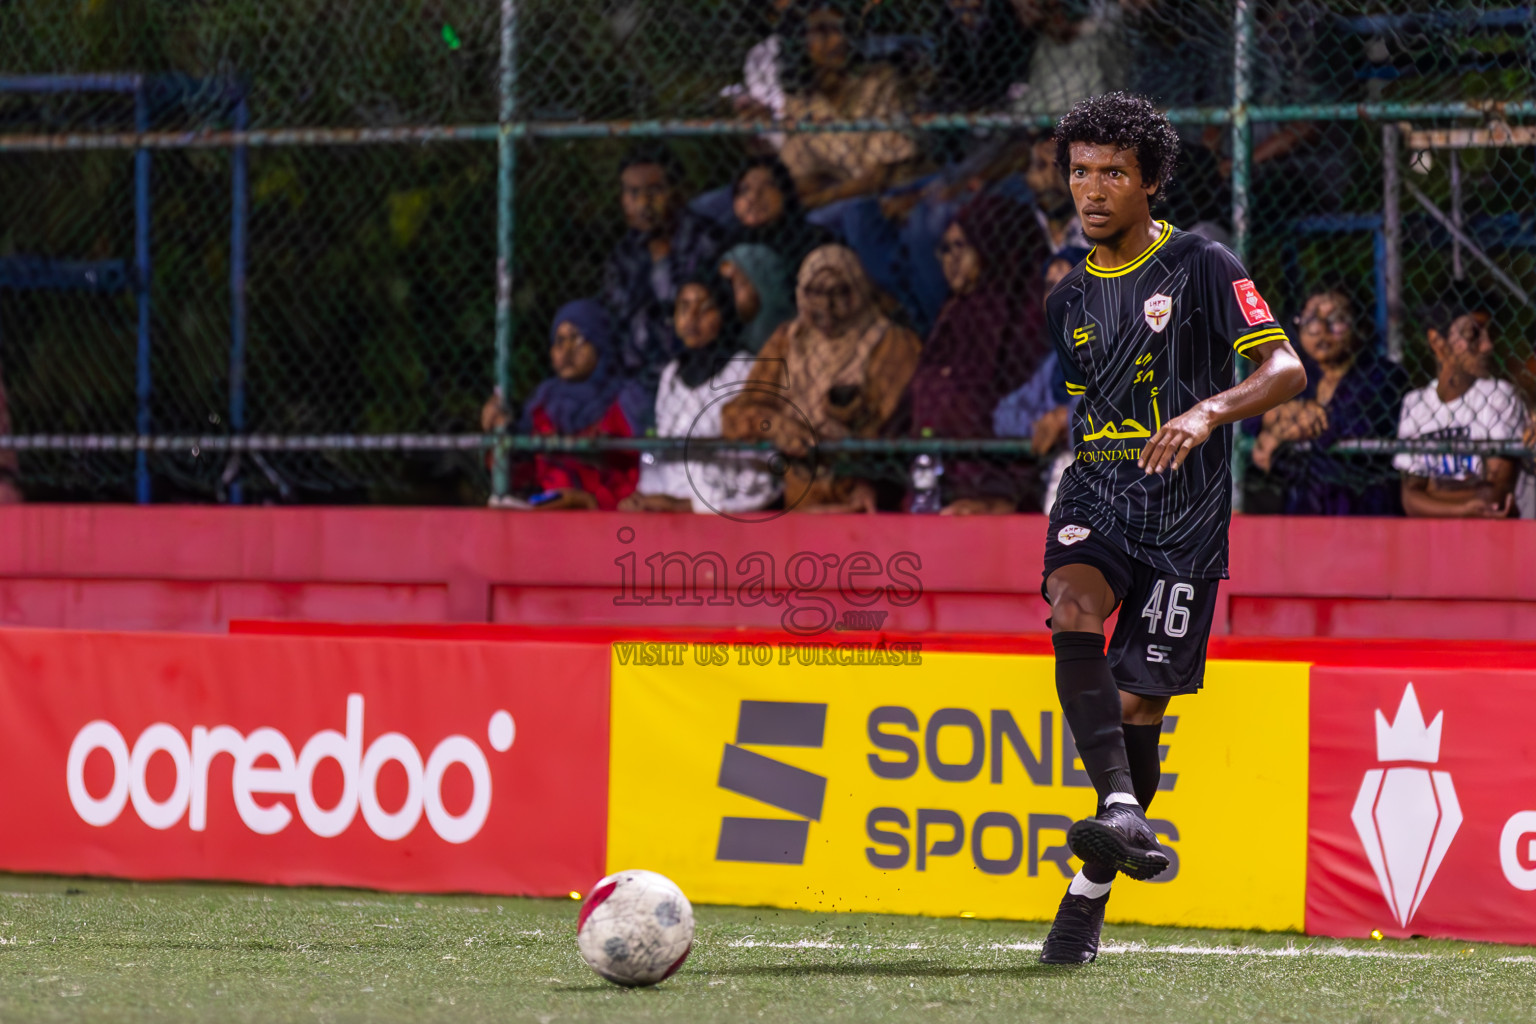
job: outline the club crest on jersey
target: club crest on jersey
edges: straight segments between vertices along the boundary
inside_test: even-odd
[[[1091,532],[1088,528],[1076,525],[1069,525],[1062,528],[1058,534],[1058,541],[1065,546],[1070,546],[1088,538]]]
[[[1144,302],[1144,318],[1151,329],[1157,333],[1161,333],[1167,325],[1171,316],[1172,298],[1161,294],[1155,294]]]
[[[1248,325],[1253,326],[1272,321],[1274,319],[1266,303],[1259,294],[1251,279],[1242,279],[1232,282],[1239,306]]]

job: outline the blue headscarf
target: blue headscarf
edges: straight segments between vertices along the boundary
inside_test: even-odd
[[[550,343],[552,347],[561,323],[571,323],[597,351],[598,361],[592,373],[582,381],[567,381],[557,376],[548,377],[535,390],[525,404],[519,427],[519,432],[528,433],[532,428],[532,412],[541,407],[561,435],[576,435],[602,419],[615,400],[619,401],[634,433],[639,434],[649,416],[648,402],[634,385],[621,375],[608,311],[597,300],[588,298],[569,302],[557,312],[550,329]]]
[[[742,346],[756,354],[780,326],[796,317],[795,294],[781,256],[768,246],[757,243],[743,243],[735,246],[722,257],[721,263],[730,262],[743,272],[752,283],[759,297],[759,311],[753,319],[743,326]]]

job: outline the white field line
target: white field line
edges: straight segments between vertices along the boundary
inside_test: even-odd
[[[1285,958],[1317,957],[1398,960],[1428,960],[1458,957],[1457,953],[1404,952],[1331,946],[1238,947],[1183,944],[1160,945],[1137,942],[1105,942],[1100,949],[1101,954],[1154,954],[1234,957]],[[748,937],[726,943],[729,948],[820,949],[875,951],[953,948],[912,943],[900,945],[877,945],[803,939],[792,941],[767,941]],[[1037,952],[1043,947],[1039,941],[1012,943],[994,943],[979,947],[986,950]],[[1536,956],[1499,957],[1500,963],[1536,963]],[[978,948],[965,943],[961,948]]]

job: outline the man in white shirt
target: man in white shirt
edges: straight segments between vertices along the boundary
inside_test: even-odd
[[[1491,378],[1492,343],[1485,320],[1470,313],[1456,318],[1444,333],[1432,326],[1427,338],[1438,365],[1437,379],[1422,389],[1408,393],[1403,402],[1398,432],[1399,439],[1442,439],[1476,441],[1520,440],[1527,423],[1527,413],[1512,383]],[[1461,453],[1398,453],[1393,466],[1402,472],[1402,499],[1406,515],[1418,517],[1460,517],[1505,518],[1515,514],[1513,497],[1520,464],[1512,458]]]

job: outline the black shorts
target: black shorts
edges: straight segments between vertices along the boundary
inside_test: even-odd
[[[1169,576],[1130,556],[1118,545],[1083,526],[1052,519],[1047,540],[1041,591],[1049,602],[1045,582],[1053,572],[1067,565],[1084,564],[1098,568],[1113,590],[1117,607],[1124,605],[1108,648],[1108,661],[1119,689],[1143,696],[1170,696],[1195,693],[1203,686],[1207,645],[1216,607],[1219,580]]]

